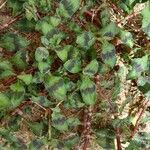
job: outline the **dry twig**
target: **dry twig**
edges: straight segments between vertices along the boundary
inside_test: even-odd
[[[1,32],[2,32],[7,29],[10,25],[22,18],[22,14],[20,14],[18,15],[6,23],[2,25],[1,24],[0,31]]]

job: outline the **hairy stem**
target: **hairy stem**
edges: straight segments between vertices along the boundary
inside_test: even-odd
[[[91,132],[91,126],[92,112],[93,108],[94,107],[90,106],[86,109],[85,108],[84,117],[84,125],[83,136],[82,134],[83,138],[83,150],[86,150],[88,146]]]
[[[121,138],[120,140],[121,136],[120,129],[118,126],[115,130],[116,134],[116,140],[117,146],[117,150],[121,150]]]

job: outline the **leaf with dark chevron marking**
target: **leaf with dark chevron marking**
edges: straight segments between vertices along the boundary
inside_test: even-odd
[[[28,41],[23,37],[18,34],[10,33],[6,33],[8,34],[4,34],[3,37],[1,34],[0,41],[0,47],[4,48],[6,51],[11,51],[15,52],[21,50],[23,50],[31,43]]]
[[[102,36],[106,37],[111,39],[111,38],[115,37],[116,33],[117,35],[119,31],[119,29],[116,25],[115,23],[111,22],[111,23],[107,25],[103,28],[102,28],[100,32],[101,32]]]
[[[77,59],[70,59],[64,64],[64,68],[70,72],[73,73],[78,73],[81,69],[81,61]]]
[[[79,9],[80,5],[80,0],[61,0],[60,4],[59,5],[59,9],[58,7],[57,11],[60,16],[66,17],[64,18],[68,18],[72,17],[73,14]]]
[[[85,32],[83,33],[77,37],[76,43],[81,47],[87,49],[88,49],[94,44],[95,40],[95,39],[94,35],[90,32]]]
[[[67,108],[76,109],[80,108],[84,106],[84,103],[82,102],[82,98],[80,94],[76,92],[74,92],[69,95],[68,96],[68,101],[66,101],[65,106]]]
[[[71,149],[75,144],[79,143],[80,138],[79,137],[77,133],[71,133],[71,134],[63,139],[63,142],[66,147],[66,148],[70,148]]]
[[[92,60],[83,70],[83,74],[87,75],[92,76],[97,73],[99,65],[96,59]]]
[[[41,106],[48,107],[49,107],[51,103],[52,102],[48,100],[46,96],[33,96],[31,97],[32,101],[33,101],[41,105]]]
[[[82,97],[82,98],[85,103],[85,104],[90,105],[94,105],[96,101],[96,86],[94,82],[89,79],[89,77],[85,76],[84,76],[82,80],[81,87],[80,85],[80,90]]]
[[[35,52],[35,57],[36,61],[40,62],[47,59],[49,56],[49,51],[44,47],[38,47]]]
[[[113,68],[116,62],[115,48],[114,45],[111,44],[107,42],[103,43],[102,47],[102,51],[101,56],[104,63],[108,65],[112,68]]]
[[[150,56],[146,55],[140,58],[134,58],[132,61],[132,68],[129,72],[129,73],[127,77],[129,79],[135,79],[140,76],[142,72],[150,70],[149,69],[150,63],[148,62],[150,62],[148,57]]]
[[[28,65],[28,51],[24,50],[21,50],[17,51],[11,59],[11,61],[13,64],[14,65],[18,68],[21,69],[25,69]]]
[[[69,59],[71,59],[75,58],[79,56],[79,50],[74,47],[71,45],[67,45],[62,48],[56,49],[57,56],[63,61],[65,62],[66,61]]]
[[[130,47],[131,49],[133,47],[134,43],[133,38],[131,33],[127,31],[121,31],[120,35],[122,43]]]
[[[66,130],[64,131],[68,130],[68,126],[67,119],[64,115],[61,114],[60,109],[56,107],[56,108],[53,109],[52,118],[52,126],[58,130],[62,131]]]
[[[45,78],[45,86],[46,88],[49,93],[49,95],[59,100],[65,100],[66,98],[66,91],[67,93],[65,85],[64,80],[60,77],[49,75],[48,74]]]
[[[41,139],[40,137],[40,139],[36,138],[34,140],[30,142],[29,147],[30,150],[34,150],[41,149],[45,144],[46,146],[46,140],[45,139]]]

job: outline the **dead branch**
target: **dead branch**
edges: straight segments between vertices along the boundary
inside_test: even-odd
[[[6,23],[4,23],[4,24],[0,26],[0,32],[2,32],[8,28],[9,28],[10,25],[22,18],[22,13],[18,15]]]

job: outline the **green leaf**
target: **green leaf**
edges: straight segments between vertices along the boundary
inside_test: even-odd
[[[62,48],[56,49],[57,56],[63,61],[66,61],[68,57],[68,52],[69,52],[71,48],[72,48],[74,47],[70,45],[66,45]]]
[[[47,34],[47,36],[46,34],[47,39],[51,39],[55,37],[53,36],[57,36],[60,32],[57,28],[52,28]]]
[[[11,91],[10,94],[11,107],[15,108],[16,107],[21,103],[24,99],[25,92],[23,91],[19,92],[15,92]]]
[[[109,66],[106,64],[100,62],[99,64],[99,68],[98,73],[103,74],[105,74],[111,70],[110,66]]]
[[[38,47],[35,52],[35,57],[36,61],[40,62],[47,59],[49,56],[49,51],[44,47]]]
[[[150,144],[149,140],[150,142],[150,136],[149,132],[145,131],[147,132],[140,132],[136,134],[135,135],[132,140],[131,142],[130,140],[130,143],[126,149],[127,150],[138,150],[145,149],[149,149]]]
[[[82,98],[79,93],[75,92],[71,93],[68,97],[68,99],[65,104],[64,104],[66,108],[74,108],[75,109],[80,108],[84,106],[84,103],[82,102]]]
[[[69,79],[67,77],[65,80],[64,78],[65,84],[67,91],[69,91],[69,92],[74,90],[76,87],[76,83],[75,83]]]
[[[9,120],[8,118],[8,123],[7,123],[9,130],[10,128],[12,132],[15,132],[19,130],[20,128],[19,122],[21,121],[21,116],[15,117],[17,116],[10,116]]]
[[[18,69],[22,69],[22,70],[26,68],[27,67],[28,57],[28,52],[24,50],[20,50],[17,52],[16,53],[11,59],[11,60],[14,66],[15,65]]]
[[[122,43],[130,47],[131,49],[134,45],[134,41],[131,33],[126,31],[121,31],[120,35]]]
[[[9,107],[11,103],[10,99],[3,93],[0,93],[0,110],[3,110]]]
[[[67,123],[68,123],[68,127],[71,129],[72,129],[77,126],[81,124],[78,118],[68,118]]]
[[[67,23],[69,29],[75,32],[75,33],[79,33],[79,35],[82,31],[81,27],[76,23],[73,21]]]
[[[36,72],[33,76],[33,83],[37,83],[35,84],[42,83],[43,82],[43,78],[45,74],[39,73],[41,72]]]
[[[119,29],[116,25],[115,23],[111,22],[111,23],[101,29],[100,31],[103,37],[110,38],[111,40],[114,36],[115,38],[115,35],[117,35],[119,31]]]
[[[44,128],[44,126],[43,122],[32,122],[28,123],[30,129],[35,135],[40,136],[42,135],[42,132]]]
[[[41,139],[35,138],[37,139],[32,140],[29,146],[29,150],[40,150],[44,145],[45,147],[46,141],[45,139]]]
[[[0,69],[5,70],[12,70],[12,64],[7,60],[1,60],[0,58]]]
[[[106,9],[102,10],[101,14],[100,12],[101,17],[101,21],[103,26],[106,26],[110,21],[110,13],[108,8],[104,8]]]
[[[68,18],[72,17],[73,14],[79,9],[80,5],[80,0],[61,0],[61,2],[59,4],[59,9],[58,7],[57,11],[60,16],[66,17],[64,18]]]
[[[46,36],[49,41],[50,48],[51,47],[53,48],[51,49],[55,49],[61,46],[59,46],[59,45],[61,41],[65,38],[65,33],[63,32],[61,32],[57,29],[53,28],[50,32],[48,32]]]
[[[22,75],[18,75],[17,77],[21,80],[27,85],[29,85],[32,81],[32,75],[30,74],[24,74]]]
[[[61,77],[49,75],[48,74],[45,78],[45,86],[49,93],[49,95],[59,100],[65,100],[66,98],[66,91],[67,93],[64,81]]]
[[[0,79],[5,79],[3,78],[9,77],[15,75],[15,73],[13,73],[13,70],[12,65],[8,60],[4,60],[0,58]]]
[[[54,27],[56,27],[60,24],[61,20],[59,17],[55,16],[51,16],[50,19],[50,24]]]
[[[37,29],[35,30],[37,30],[40,31],[38,30],[43,31],[41,32],[45,35],[53,29],[53,28],[49,23],[49,22],[44,19],[43,19],[39,21],[38,21],[35,28]]]
[[[83,33],[77,37],[76,43],[81,47],[87,49],[88,49],[95,43],[95,39],[94,35],[90,32],[85,32]]]
[[[132,59],[132,65],[131,63],[132,67],[132,68],[129,72],[127,76],[127,79],[134,79],[138,78],[141,74],[143,72],[148,70],[149,68],[149,60],[148,55],[146,55],[140,58],[136,58]]]
[[[15,72],[14,74],[12,70],[1,70],[0,68],[0,79],[2,79],[15,75]]]
[[[125,4],[130,8],[134,8],[132,7],[136,4],[137,0],[125,0]]]
[[[89,79],[89,77],[85,76],[84,76],[82,80],[81,87],[80,85],[80,90],[82,97],[82,98],[85,103],[85,104],[90,105],[94,105],[96,101],[96,86],[94,82]]]
[[[51,10],[52,0],[45,0],[47,1],[43,0],[39,0],[41,1],[36,1],[39,8],[42,12],[49,13]]]
[[[81,69],[81,61],[77,59],[70,59],[64,64],[64,68],[70,72],[73,73],[78,73]]]
[[[25,10],[25,14],[27,19],[30,21],[33,19],[36,21],[38,20],[37,14],[37,10],[33,1],[32,5],[31,3],[29,3],[25,2],[23,6]],[[31,2],[31,1],[30,0],[30,2]]]
[[[141,14],[142,14],[143,18],[142,23],[142,29],[148,36],[150,39],[150,7],[148,4],[143,10]]]
[[[137,82],[138,88],[145,96],[149,98],[150,96],[150,80],[147,76],[147,78],[145,77],[141,77],[143,76],[139,77]]]
[[[99,65],[96,59],[92,60],[83,70],[83,74],[86,75],[92,76],[97,73]]]
[[[46,36],[41,36],[41,43],[46,47],[50,46],[49,45],[49,41]]]
[[[15,23],[14,23],[13,27],[17,30],[19,30],[21,32],[27,32],[27,33],[35,31],[35,21],[33,20],[30,21],[25,18],[23,18],[21,19]]]
[[[102,46],[102,51],[101,56],[104,63],[108,65],[112,68],[113,68],[116,62],[115,48],[114,45],[111,44],[107,42],[104,42]]]
[[[41,105],[41,106],[48,107],[49,107],[51,103],[47,98],[48,97],[42,96],[37,96],[39,97],[34,96],[33,95],[31,99],[35,102]]]
[[[25,89],[22,83],[18,81],[18,82],[15,83],[10,85],[10,89],[15,92],[24,92],[25,90]]]
[[[121,9],[127,13],[131,12],[130,11],[130,8],[124,3],[121,1],[120,1],[119,5]]]
[[[66,136],[63,140],[64,146],[68,149],[72,149],[70,148],[75,147],[73,146],[77,144],[78,142],[79,144],[79,138],[78,134],[74,133],[69,134],[67,137]]]
[[[67,119],[64,115],[61,114],[59,108],[55,108],[54,110],[53,108],[52,119],[52,126],[58,130],[63,131],[64,131],[68,130],[68,126]]]
[[[7,3],[8,7],[12,9],[12,14],[15,15],[21,12],[23,8],[24,1],[16,1],[14,2],[13,0],[9,0]]]
[[[18,51],[24,49],[29,45],[29,41],[28,41],[23,37],[19,35],[12,33],[6,33],[8,34],[3,34],[5,35],[1,37],[0,40],[0,47],[1,47],[7,50],[8,51]]]
[[[150,112],[146,111],[145,113],[145,117],[142,118],[140,122],[142,124],[146,123],[150,123]]]
[[[150,99],[150,89],[146,94],[145,92],[145,97],[149,99]]]
[[[48,62],[42,62],[42,61],[38,63],[38,68],[42,74],[47,73],[49,71],[50,67],[50,63]]]
[[[113,130],[105,128],[104,129],[100,129],[95,131],[96,139],[98,143],[104,150],[107,149],[111,150],[115,149],[114,138],[115,140],[115,132],[114,134]]]
[[[62,48],[60,48],[56,49],[57,56],[63,61],[65,62],[66,61],[69,59],[74,59],[80,56],[79,50],[75,47],[74,47],[71,45],[66,45]]]
[[[36,30],[41,30],[44,35],[48,34],[48,33],[53,31],[55,28],[56,27],[60,24],[61,19],[57,16],[52,16],[48,17],[50,16],[46,16],[44,17],[40,20],[37,22],[36,26]]]

